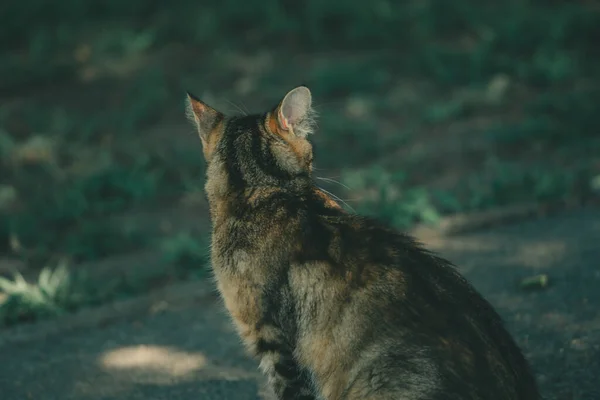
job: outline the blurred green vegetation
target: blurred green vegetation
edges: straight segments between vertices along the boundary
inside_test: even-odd
[[[189,89],[226,112],[264,111],[295,85],[305,83],[313,90],[321,129],[315,136],[318,182],[356,209],[406,228],[418,222],[434,223],[445,214],[490,208],[520,202],[551,201],[593,195],[600,170],[600,134],[596,108],[600,101],[600,1],[523,0],[483,1],[374,0],[368,3],[355,1],[228,0],[197,2],[178,0],[166,4],[155,1],[69,0],[54,3],[35,0],[25,2],[5,1],[0,7],[0,259],[17,260],[37,274],[42,266],[55,265],[65,259],[78,267],[52,275],[45,271],[36,285],[18,279],[0,282],[8,296],[1,314],[5,322],[26,320],[144,290],[150,284],[119,281],[96,293],[85,277],[85,263],[150,249],[162,255],[164,277],[191,278],[205,274],[206,208],[201,195],[204,167],[199,144],[184,118],[182,94]],[[55,289],[63,280],[69,289]]]

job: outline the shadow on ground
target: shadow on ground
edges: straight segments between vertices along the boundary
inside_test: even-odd
[[[547,220],[534,221],[438,241],[430,246],[460,266],[468,277],[496,306],[534,367],[547,400],[588,400],[600,398],[600,317],[597,311],[600,305],[600,264],[600,211],[584,210]],[[231,399],[242,400],[259,398],[259,379],[255,363],[243,355],[238,339],[220,305],[209,300],[181,309],[170,309],[129,322],[110,325],[1,349],[0,384],[3,399],[88,400],[113,399]],[[523,291],[517,284],[521,278],[545,272],[550,278],[550,287],[540,291]]]
[[[91,331],[74,333],[61,337],[53,337],[43,341],[31,342],[8,349],[2,349],[3,359],[8,361],[0,368],[2,399],[91,400],[110,399],[230,399],[251,400],[258,399],[258,375],[254,363],[244,356],[238,339],[220,305],[208,302],[184,309],[169,309],[125,323],[99,327]]]

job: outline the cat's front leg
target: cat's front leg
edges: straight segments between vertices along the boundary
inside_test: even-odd
[[[316,400],[317,398],[314,393],[309,377],[297,364],[290,352],[282,348],[276,348],[259,351],[260,363],[260,368],[267,378],[270,387],[278,400]]]

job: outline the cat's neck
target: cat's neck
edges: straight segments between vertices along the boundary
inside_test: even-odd
[[[222,191],[220,194],[214,193],[208,196],[211,216],[213,222],[213,226],[218,226],[225,220],[231,218],[237,218],[246,213],[251,213],[259,207],[273,201],[276,197],[283,196],[299,203],[308,203],[317,204],[326,209],[343,211],[343,209],[331,196],[311,182],[306,184],[283,187],[277,186],[248,186],[241,190],[233,191],[234,190]]]

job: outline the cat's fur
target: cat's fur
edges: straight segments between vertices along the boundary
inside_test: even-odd
[[[304,87],[293,89],[273,110],[261,115],[227,117],[191,95],[188,96],[188,112],[198,129],[207,163],[206,193],[209,201],[212,223],[212,265],[219,291],[240,335],[249,351],[260,360],[260,366],[278,399],[327,400],[455,399],[460,400],[537,400],[539,396],[534,377],[525,359],[495,311],[455,269],[451,263],[423,249],[411,238],[375,220],[348,213],[315,186],[311,178],[312,148],[307,136],[313,128],[310,90]]]

